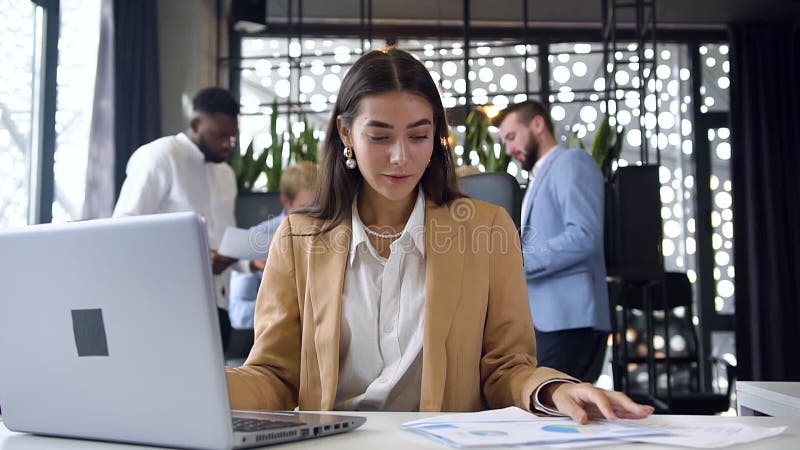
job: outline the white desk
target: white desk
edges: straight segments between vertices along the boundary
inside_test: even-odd
[[[328,450],[397,450],[418,449],[443,450],[451,448],[428,438],[399,428],[400,424],[412,420],[438,415],[438,413],[350,413],[367,417],[367,422],[360,428],[345,434],[268,447],[275,450],[323,449]],[[737,449],[753,449],[780,450],[800,448],[800,419],[764,417],[670,416],[653,416],[641,422],[655,426],[670,424],[735,423],[759,426],[779,426],[788,425],[789,429],[781,435],[749,444],[731,447]],[[52,449],[75,450],[141,450],[149,447],[99,442],[52,438],[15,433],[8,431],[0,422],[0,450],[29,450]],[[609,446],[633,450],[652,449],[676,450],[680,447],[634,444],[622,446],[617,442]]]
[[[800,418],[800,382],[767,382],[737,381],[736,386],[739,416],[751,416],[757,413],[775,417],[785,417]]]

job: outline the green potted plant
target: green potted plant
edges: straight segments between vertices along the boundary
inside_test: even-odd
[[[271,154],[271,164],[267,164],[264,170],[267,176],[267,191],[279,191],[280,179],[283,167],[282,162],[282,156],[285,139],[283,135],[279,135],[277,131],[278,107],[277,100],[273,101],[272,110],[270,117],[270,133],[271,141],[270,146],[264,149],[264,153]]]
[[[609,180],[613,174],[613,163],[619,159],[620,153],[624,142],[625,128],[617,125],[616,129],[612,129],[609,115],[605,115],[595,133],[591,148],[588,151],[581,139],[577,137],[576,131],[567,144],[572,147],[576,146],[589,152],[600,168],[603,174],[605,180]]]
[[[318,157],[319,137],[317,132],[309,122],[304,113],[301,119],[304,125],[303,130],[296,137],[294,134],[290,135],[290,156],[295,162],[306,161],[318,162]]]
[[[271,144],[256,155],[253,141],[251,141],[244,153],[234,151],[229,162],[235,173],[238,191],[235,210],[237,225],[241,227],[249,227],[257,224],[269,217],[280,213],[282,207],[280,202],[279,191],[280,174],[282,170],[282,151],[284,140],[277,132],[278,107],[276,100],[272,106],[272,111],[270,115],[270,126]],[[253,192],[255,183],[261,174],[267,174],[267,192]]]
[[[271,144],[256,155],[253,140],[248,146],[244,154],[234,151],[229,161],[235,173],[239,192],[251,192],[256,181],[263,172],[267,177],[267,191],[278,191],[283,167],[283,147],[287,142],[290,150],[289,162],[309,161],[318,162],[319,156],[319,133],[309,122],[306,116],[302,114],[303,130],[299,134],[289,133],[279,135],[277,131],[278,108],[277,102],[273,102],[269,129]]]
[[[281,167],[281,152],[283,145],[283,138],[279,137],[276,128],[278,113],[277,102],[273,102],[272,111],[270,115],[270,123],[271,145],[261,150],[257,157],[255,153],[254,140],[252,140],[243,154],[237,151],[232,153],[229,162],[236,177],[238,192],[251,192],[256,181],[262,173],[266,173],[268,183],[267,190],[277,190],[279,182]],[[268,158],[272,154],[272,165],[268,164]]]
[[[495,140],[489,132],[490,120],[483,107],[477,107],[470,112],[466,119],[463,148],[464,150],[464,160],[466,165],[470,154],[474,149],[479,156],[479,164],[483,165],[486,172],[506,172],[512,159],[505,153],[504,146],[501,145],[499,156],[495,151]]]
[[[266,166],[266,159],[268,155],[267,151],[262,151],[258,157],[254,157],[254,152],[253,141],[251,141],[243,155],[237,151],[233,152],[229,160],[231,166],[236,177],[237,187],[239,192],[251,192],[255,182]]]

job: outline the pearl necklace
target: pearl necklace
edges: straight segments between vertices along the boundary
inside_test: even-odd
[[[368,234],[379,238],[386,239],[395,239],[399,238],[402,234],[402,231],[397,233],[391,234],[383,234],[370,230],[365,224],[364,229]]]

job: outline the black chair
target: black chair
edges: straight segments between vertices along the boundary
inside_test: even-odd
[[[282,210],[282,205],[280,201],[280,194],[277,192],[243,192],[238,194],[235,207],[235,213],[237,226],[241,228],[248,228],[280,214]]]
[[[519,184],[515,178],[508,173],[496,172],[490,172],[470,175],[459,178],[459,183],[460,187],[464,193],[473,198],[491,203],[505,208],[513,220],[517,228],[520,228],[522,194]]]
[[[662,281],[643,288],[639,285],[613,284],[610,290],[614,322],[614,354],[615,388],[622,390],[638,401],[654,405],[659,413],[682,414],[715,414],[728,410],[735,377],[735,367],[720,359],[711,359],[717,367],[725,366],[729,386],[725,392],[705,392],[701,389],[699,344],[693,320],[692,287],[685,273],[666,272]],[[646,390],[637,388],[635,381],[631,381],[630,368],[635,365],[638,371],[647,373],[648,385]],[[659,334],[663,337],[663,348],[654,348],[653,337]],[[674,346],[671,339],[682,336],[683,345]],[[655,377],[666,378],[666,383],[657,383]]]

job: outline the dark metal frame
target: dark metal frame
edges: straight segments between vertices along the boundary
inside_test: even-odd
[[[229,27],[228,57],[219,58],[219,64],[227,67],[229,74],[229,88],[235,93],[240,92],[241,80],[240,76],[241,42],[244,37],[262,37],[285,38],[290,35],[298,38],[315,37],[336,37],[363,38],[362,31],[369,29],[373,40],[378,36],[392,43],[404,38],[413,39],[426,38],[482,40],[509,40],[511,44],[521,44],[534,45],[538,47],[537,61],[540,79],[540,89],[537,93],[530,90],[530,80],[526,71],[526,82],[524,91],[527,95],[538,94],[544,103],[549,104],[550,91],[549,56],[549,44],[568,42],[602,42],[602,31],[600,27],[590,28],[566,29],[562,27],[546,28],[533,28],[522,25],[518,27],[483,26],[456,27],[452,26],[365,24],[306,24],[300,18],[291,24],[270,22],[266,31],[256,33],[242,34]],[[659,30],[658,35],[660,43],[678,43],[685,44],[692,41],[714,42],[728,40],[725,30]],[[635,30],[626,27],[617,31],[617,39],[622,40],[635,40]],[[279,106],[288,111],[295,103],[279,102]],[[464,55],[468,58],[469,47],[464,47]],[[464,114],[451,114],[451,118],[457,118]],[[579,90],[574,90],[575,95],[583,93]],[[464,5],[470,4],[470,0],[464,0]],[[526,59],[530,56],[526,47]],[[302,0],[293,0],[302,5]],[[464,105],[460,105],[457,109],[464,109]],[[466,58],[459,58],[464,64]]]
[[[602,0],[603,71],[605,83],[605,105],[613,130],[617,128],[617,103],[624,100],[617,93],[637,92],[639,101],[637,122],[640,134],[640,160],[644,166],[650,166],[650,141],[646,127],[646,114],[653,113],[657,119],[660,100],[656,82],[652,91],[648,87],[650,82],[656,80],[658,49],[655,0]],[[617,275],[623,296],[629,286],[637,286],[642,296],[646,326],[647,351],[646,364],[648,377],[646,402],[654,405],[658,411],[670,411],[671,405],[670,345],[667,341],[664,363],[667,381],[666,399],[662,399],[657,392],[657,363],[652,342],[655,332],[653,312],[653,289],[665,289],[663,258],[659,258],[661,262],[658,269],[643,271],[635,277],[621,273]],[[639,86],[619,87],[615,78],[618,72],[618,51],[631,51],[621,46],[617,34],[623,30],[621,15],[632,11],[635,19],[633,28]],[[622,330],[613,329],[612,368],[616,387],[630,394],[629,361],[627,348],[628,308],[622,308]],[[650,133],[656,137],[655,154],[655,168],[661,165],[660,149],[657,142],[660,128],[656,119],[656,128]],[[656,99],[654,111],[649,111],[645,101],[648,95],[654,95]],[[664,336],[668,336],[669,322],[669,310],[665,308]],[[617,305],[612,303],[612,312],[615,322],[617,317]],[[646,57],[648,49],[652,52],[651,58]],[[621,379],[625,383],[618,384]]]
[[[38,209],[36,213],[36,223],[46,223],[52,221],[52,210],[55,192],[54,183],[54,158],[56,142],[55,122],[57,90],[56,78],[58,59],[58,42],[60,30],[60,0],[30,0],[44,9],[44,22],[42,71],[37,76],[41,77],[40,124],[39,148],[30,149],[39,153],[39,171],[35,176],[38,186]]]
[[[406,24],[372,23],[372,37],[391,38],[463,38],[464,30],[463,25],[440,25],[434,26],[422,24],[418,25]],[[602,42],[602,27],[598,25],[582,27],[545,26],[529,27],[527,34],[530,44],[544,44],[568,42]],[[669,42],[686,43],[692,40],[707,42],[728,40],[728,33],[723,29],[687,29],[657,28],[659,42]],[[304,37],[361,37],[361,25],[342,23],[303,23],[303,33]],[[525,37],[525,26],[504,26],[476,25],[471,23],[469,33],[472,39],[519,39]],[[285,37],[289,32],[296,33],[295,25],[289,26],[285,23],[269,22],[267,30],[257,33],[248,33],[246,37]],[[618,30],[618,40],[633,40],[636,36],[635,29],[628,27]]]
[[[603,28],[602,32],[603,44],[605,91],[605,99],[606,111],[610,113],[616,123],[617,101],[622,100],[615,98],[618,92],[637,92],[639,96],[639,129],[641,137],[640,158],[643,164],[650,164],[650,145],[646,135],[645,119],[646,113],[652,112],[657,118],[660,100],[657,86],[652,92],[647,87],[650,81],[656,80],[656,72],[658,53],[655,0],[646,1],[640,0],[602,0]],[[615,54],[623,49],[619,44],[617,33],[621,32],[623,24],[619,22],[621,12],[634,10],[635,20],[633,30],[636,47],[638,87],[622,88],[617,85],[616,78],[618,63]],[[645,99],[649,93],[656,96],[655,111],[647,111]],[[660,150],[656,144],[655,149],[656,165],[660,165]],[[645,56],[648,43],[653,55],[650,59]],[[658,137],[660,128],[657,120],[653,134]]]

